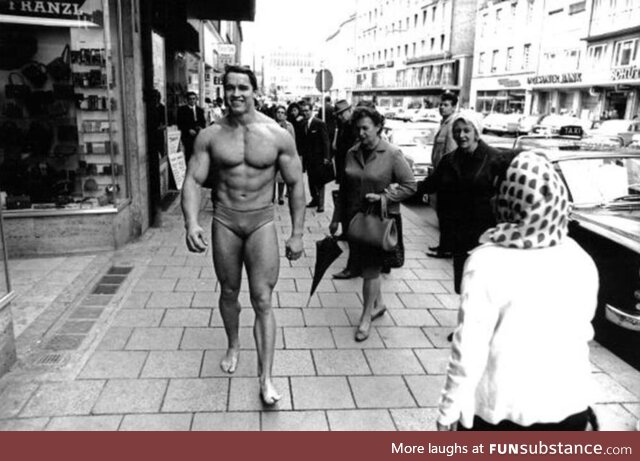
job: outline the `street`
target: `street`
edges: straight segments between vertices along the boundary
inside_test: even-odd
[[[246,283],[241,288],[241,363],[235,375],[224,375],[218,364],[227,344],[216,304],[219,290],[208,255],[188,254],[183,241],[182,217],[177,202],[162,216],[164,228],[150,229],[144,237],[115,252],[84,256],[12,260],[18,294],[14,307],[20,326],[18,342],[19,363],[0,380],[0,430],[435,430],[436,407],[443,384],[450,344],[445,338],[456,325],[458,296],[453,293],[450,261],[426,258],[424,250],[438,241],[433,212],[428,206],[410,206],[403,209],[406,252],[406,265],[385,277],[383,288],[388,314],[375,321],[369,340],[356,344],[353,335],[361,307],[361,280],[332,280],[328,274],[306,308],[314,259],[314,242],[326,235],[330,213],[307,212],[304,241],[306,256],[292,263],[281,257],[280,279],[273,296],[278,327],[274,373],[283,398],[274,411],[263,407],[259,401],[255,351],[251,332],[253,321]],[[640,374],[594,343],[592,349],[595,405],[604,430],[633,430],[640,413]],[[290,226],[285,205],[276,212],[281,243]],[[329,270],[329,274],[340,270],[347,260],[344,254]],[[209,201],[201,213],[205,226],[212,214]]]

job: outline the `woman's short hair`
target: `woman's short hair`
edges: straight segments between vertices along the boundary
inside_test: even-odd
[[[288,106],[287,111],[287,115],[290,116],[293,110],[293,109],[297,109],[299,114],[301,112],[299,104],[297,102],[293,102]]]
[[[254,91],[258,91],[258,86],[257,79],[253,71],[249,67],[245,66],[227,66],[224,73],[222,78],[223,86],[227,84],[227,79],[229,74],[234,73],[247,75],[250,81],[252,87]]]
[[[351,118],[352,123],[356,124],[360,120],[367,117],[371,119],[375,126],[379,127],[380,131],[384,125],[385,119],[383,115],[374,108],[366,106],[357,106],[353,111]]]

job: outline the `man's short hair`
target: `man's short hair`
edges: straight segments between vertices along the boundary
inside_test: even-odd
[[[440,97],[441,102],[442,101],[450,101],[453,107],[454,106],[455,107],[458,103],[458,97],[455,93],[449,92],[444,92]]]
[[[222,80],[224,87],[227,83],[228,74],[235,73],[247,75],[250,81],[252,87],[254,91],[258,91],[258,86],[257,79],[253,71],[249,67],[245,66],[227,66],[224,73]]]
[[[304,110],[304,108],[308,106],[311,111],[313,111],[313,104],[310,102],[306,100],[304,100],[299,103],[300,110]]]
[[[197,93],[193,91],[189,91],[188,93],[187,91],[187,98],[193,97],[192,96],[197,98],[198,97]]]

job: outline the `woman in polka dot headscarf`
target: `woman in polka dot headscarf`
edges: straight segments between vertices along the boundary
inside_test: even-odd
[[[523,152],[512,161],[499,188],[495,209],[498,224],[485,232],[481,238],[482,245],[471,252],[464,269],[458,327],[455,332],[445,386],[439,407],[438,429],[505,430],[585,430],[588,421],[594,424],[595,418],[591,409],[590,381],[591,377],[588,342],[594,336],[591,322],[597,305],[598,273],[592,259],[567,233],[569,203],[565,184],[548,161],[534,152]]]

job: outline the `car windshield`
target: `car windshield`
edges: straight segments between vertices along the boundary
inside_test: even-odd
[[[602,206],[612,207],[621,206],[627,207],[631,206],[635,208],[640,206],[640,155],[634,157],[618,156],[609,156],[598,158],[587,158],[560,160],[557,164],[568,186],[575,208],[585,207]]]
[[[422,144],[423,145],[433,145],[434,141],[439,125],[435,125],[433,126],[414,129],[394,129],[391,133],[390,139],[391,143],[397,145],[397,146]]]

